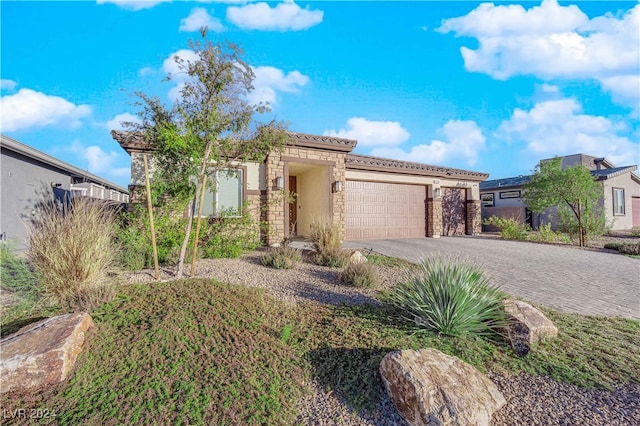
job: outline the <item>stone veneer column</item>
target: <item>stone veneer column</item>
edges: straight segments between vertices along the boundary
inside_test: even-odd
[[[482,220],[481,215],[481,200],[466,200],[466,235],[477,235],[481,233]]]
[[[427,203],[427,237],[438,238],[442,235],[442,198],[428,198]]]
[[[268,156],[266,163],[266,196],[264,208],[267,212],[266,217],[267,221],[266,240],[267,245],[279,244],[285,238],[285,225],[284,227],[285,217],[284,201],[282,191],[277,189],[275,185],[276,178],[280,176],[284,177],[284,163],[281,158],[281,154],[273,153]]]

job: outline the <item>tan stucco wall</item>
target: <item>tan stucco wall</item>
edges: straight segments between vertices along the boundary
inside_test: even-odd
[[[327,219],[330,211],[330,195],[331,187],[327,166],[318,166],[315,168],[297,175],[298,193],[297,201],[298,211],[298,234],[304,236],[308,236],[311,223],[315,220],[322,220]]]
[[[603,203],[608,223],[612,222],[612,230],[624,230],[633,228],[632,213],[632,196],[640,196],[640,184],[632,180],[629,172],[603,181],[603,192],[604,196]],[[624,189],[625,203],[625,215],[613,215],[613,188],[620,188]]]
[[[449,187],[466,188],[467,200],[479,200],[479,185],[477,182],[453,179],[445,179],[437,177],[421,176],[409,175],[393,173],[385,173],[354,170],[346,170],[346,179],[351,180],[357,180],[374,181],[394,183],[417,184],[426,185],[428,190],[428,198],[433,198],[433,189],[439,187]]]

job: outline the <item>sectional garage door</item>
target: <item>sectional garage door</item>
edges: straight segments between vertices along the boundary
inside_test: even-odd
[[[425,237],[426,233],[426,186],[358,181],[346,181],[346,236],[348,240],[396,238]]]

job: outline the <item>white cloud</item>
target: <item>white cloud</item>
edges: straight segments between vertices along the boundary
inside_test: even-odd
[[[192,50],[186,49],[181,49],[168,56],[163,62],[162,69],[167,75],[170,75],[172,80],[175,84],[169,91],[168,96],[170,100],[175,101],[179,98],[182,89],[189,76],[186,72],[180,68],[176,62],[176,57],[187,62],[197,62],[199,58],[198,54]]]
[[[520,5],[495,5],[491,3],[483,3],[465,16],[444,20],[438,31],[444,33],[453,32],[457,35],[477,38],[479,45],[477,49],[462,47],[461,52],[467,70],[485,73],[496,79],[504,79],[521,74],[532,75],[545,80],[560,78],[567,79],[596,79],[618,100],[626,102],[637,99],[638,87],[615,84],[609,79],[624,76],[639,76],[640,69],[640,4],[621,14],[615,15],[609,13],[590,19],[575,5],[561,6],[554,0],[544,0],[542,4],[526,10]]]
[[[141,123],[140,119],[136,116],[126,112],[117,115],[106,123],[107,130],[123,130],[125,129],[122,123],[125,122]]]
[[[573,99],[561,99],[537,103],[530,111],[515,109],[510,119],[502,122],[497,131],[497,136],[510,142],[523,143],[534,158],[542,158],[580,153],[605,157],[618,165],[636,164],[640,145],[631,141],[628,137],[619,134],[628,128],[623,122],[616,122],[606,117],[583,114],[581,104]]]
[[[123,9],[128,10],[135,11],[152,8],[161,3],[172,1],[170,0],[97,0],[97,4],[105,4],[110,3],[114,4]]]
[[[0,89],[3,90],[7,90],[11,91],[14,90],[17,85],[15,81],[7,79],[1,79],[0,82]]]
[[[336,131],[332,129],[324,132],[324,135],[328,136],[345,138],[358,140],[358,147],[376,147],[385,146],[385,147],[398,145],[408,140],[410,136],[409,132],[397,121],[374,121],[359,117],[353,117],[347,120],[347,128]]]
[[[239,7],[232,6],[227,8],[227,19],[239,27],[246,29],[254,29],[268,31],[276,31],[301,30],[309,28],[322,22],[323,18],[324,12],[319,10],[310,10],[308,7],[303,9],[292,1],[284,1],[273,8],[271,8],[268,3],[262,2]]]
[[[151,67],[144,67],[138,71],[138,74],[142,77],[146,77],[155,74],[156,70],[155,70]]]
[[[548,84],[542,84],[540,87],[541,91],[545,93],[557,93],[559,92],[559,88],[557,86]]]
[[[388,148],[384,147],[373,149],[371,155],[397,159],[405,161],[421,162],[431,164],[440,164],[450,162],[454,160],[461,160],[472,167],[478,161],[478,153],[485,148],[485,138],[481,130],[474,121],[449,120],[439,131],[444,137],[445,141],[437,140],[433,140],[428,144],[421,144],[411,147],[409,151],[405,151],[399,147]]]
[[[29,89],[20,89],[16,94],[0,97],[0,110],[2,111],[1,124],[2,131],[8,132],[59,124],[72,127],[80,126],[81,119],[91,115],[91,108],[86,105],[76,105],[58,96],[52,96]]]
[[[74,140],[68,150],[81,158],[88,163],[86,170],[97,175],[106,175],[112,177],[122,177],[130,174],[130,167],[115,167],[116,163],[121,159],[121,154],[115,151],[106,152],[98,145],[85,146],[77,140]]]
[[[199,31],[203,27],[207,27],[209,31],[220,32],[226,30],[220,20],[212,16],[203,8],[193,8],[189,16],[186,18],[181,19],[179,31],[190,32]]]
[[[250,104],[258,105],[261,102],[268,103],[272,105],[276,103],[277,99],[277,91],[289,93],[297,93],[301,88],[309,83],[309,77],[296,70],[289,72],[285,74],[283,70],[269,66],[259,66],[257,67],[252,67],[255,77],[253,82],[254,90],[250,92],[247,99]]]

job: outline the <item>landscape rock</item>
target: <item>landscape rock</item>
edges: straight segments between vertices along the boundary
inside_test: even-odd
[[[473,367],[455,357],[449,356],[437,350],[427,349],[398,351],[387,354],[381,362],[380,371],[387,390],[398,412],[409,425],[489,425],[493,413],[506,404],[505,399],[493,383]]]
[[[367,257],[363,255],[360,251],[355,251],[351,256],[349,262],[352,263],[359,264],[366,263],[367,261]]]
[[[542,312],[530,305],[524,302],[512,299],[505,300],[505,310],[508,314],[510,323],[507,330],[507,336],[516,354],[523,356],[530,352],[531,345],[542,339],[556,337],[558,333],[558,329]]]
[[[23,391],[64,381],[72,369],[84,343],[86,331],[94,326],[92,319],[87,313],[73,313],[49,318],[27,326],[0,341],[0,376],[2,380],[0,392]]]

